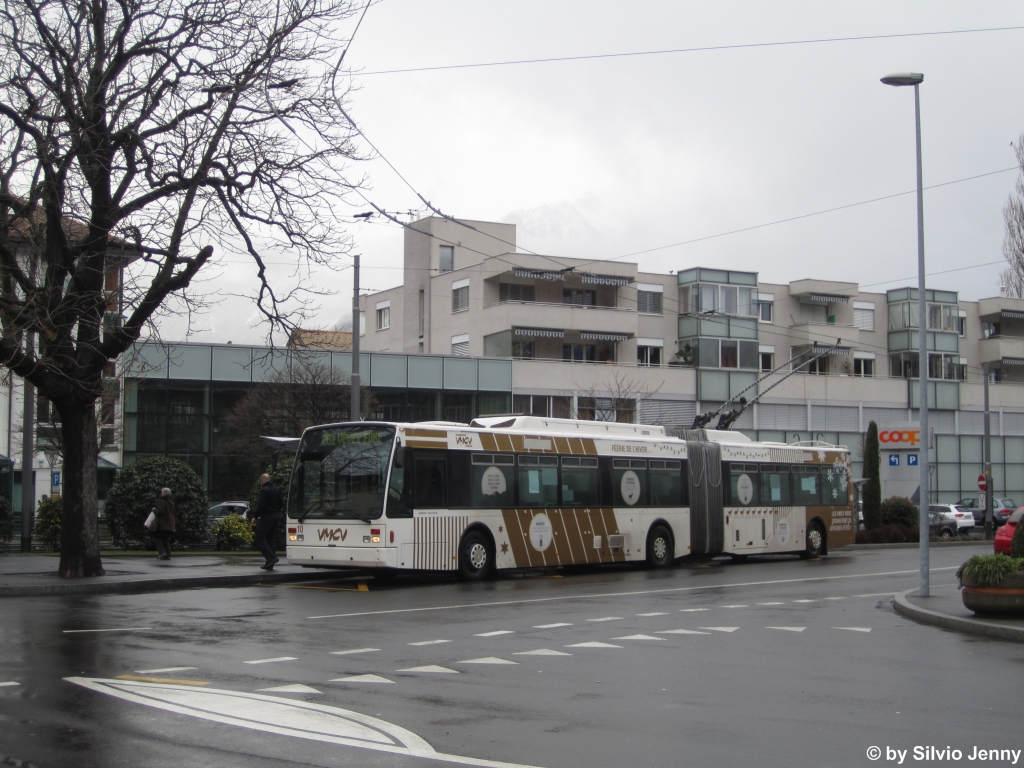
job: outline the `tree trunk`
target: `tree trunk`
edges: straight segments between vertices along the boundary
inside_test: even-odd
[[[63,481],[65,493],[63,499],[61,525],[61,549],[59,576],[63,578],[75,578],[104,575],[99,546],[97,496],[97,466],[98,452],[95,404],[61,404],[57,407],[60,414],[63,443]]]

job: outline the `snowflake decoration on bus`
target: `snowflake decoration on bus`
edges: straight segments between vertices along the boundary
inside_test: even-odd
[[[825,473],[831,492],[832,499],[836,501],[848,499],[848,493],[849,475],[851,468],[851,461],[849,453],[840,453]]]

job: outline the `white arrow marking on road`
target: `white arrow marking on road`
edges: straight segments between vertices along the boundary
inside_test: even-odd
[[[649,613],[639,613],[635,615],[645,617],[652,617],[657,616],[670,615],[665,612],[651,612]]]
[[[386,678],[373,674],[365,674],[361,675],[358,675],[332,679],[331,682],[346,682],[371,683],[392,684],[395,682]]]
[[[550,649],[537,649],[529,651],[515,653],[512,655],[559,656],[571,656],[572,654]]]
[[[18,686],[21,684],[20,683],[12,681],[8,681],[10,682],[0,682],[0,687],[7,687]]]
[[[871,632],[871,628],[857,627],[833,627],[833,629],[846,630],[851,631],[862,632],[866,633]]]
[[[623,617],[609,616],[606,617],[594,618],[586,620],[589,622],[605,622],[618,620],[622,620]]]
[[[675,630],[656,631],[656,634],[678,634],[701,635],[709,635],[709,632],[704,632],[692,630],[684,629],[673,629]]]
[[[213,689],[199,689],[177,685],[76,677],[64,678],[77,685],[131,702],[202,719],[269,733],[384,752],[482,768],[537,768],[532,766],[439,753],[425,740],[408,730],[379,719],[341,708],[262,694]]]
[[[504,635],[508,634],[512,634],[515,632],[511,630],[499,630],[483,633],[475,634],[474,637],[490,637]]]
[[[263,692],[301,693],[312,693],[319,694],[322,692],[307,685],[299,684],[290,684],[281,686],[257,689],[258,691]]]
[[[396,670],[400,673],[429,673],[452,674],[459,674],[458,671],[437,665],[426,665]]]
[[[430,645],[448,643],[452,640],[442,639],[435,640],[423,641],[408,643],[408,645],[413,646],[425,646]]]
[[[567,645],[564,647],[585,648],[622,648],[622,646],[600,642],[595,642],[586,642],[575,644]]]
[[[284,661],[297,660],[297,657],[278,657],[274,658],[270,658],[257,660],[244,661],[243,663],[251,665],[280,662]]]
[[[544,629],[565,627],[574,625],[571,623],[551,623],[553,624],[538,625],[534,625],[534,628],[540,628]]]
[[[788,631],[795,632],[800,632],[804,631],[807,627],[799,627],[777,626],[769,626],[768,629],[772,629]]]
[[[329,652],[333,655],[347,655],[380,651],[380,649],[374,648],[361,648],[357,649]]]
[[[519,663],[495,657],[485,657],[474,659],[456,662],[462,664],[476,664],[499,665],[515,665]]]
[[[195,670],[198,668],[184,666],[182,667],[174,667],[154,669],[144,670],[139,670],[135,673],[141,675],[150,674],[171,673],[169,672],[188,671]]]
[[[700,629],[710,630],[730,633],[735,631],[739,629],[739,627],[700,627]]]
[[[619,637],[611,638],[614,640],[656,640],[661,641],[665,638],[652,637],[654,636],[643,634],[636,634],[634,635]]]

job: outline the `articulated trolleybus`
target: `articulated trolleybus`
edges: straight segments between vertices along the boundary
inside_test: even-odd
[[[824,443],[758,443],[737,432],[698,429],[685,432],[682,439],[668,435],[663,427],[521,416],[480,417],[468,425],[443,422],[398,423],[360,422],[311,427],[303,433],[296,455],[287,506],[287,556],[291,563],[307,566],[456,571],[465,579],[484,579],[496,570],[601,563],[644,562],[661,569],[684,557],[794,553],[813,558],[854,541],[849,449]]]

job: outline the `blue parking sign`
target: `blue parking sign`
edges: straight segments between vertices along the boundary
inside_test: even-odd
[[[900,466],[900,454],[889,454],[889,466]]]
[[[915,453],[909,453],[907,457],[908,461],[907,462],[908,466],[917,466],[918,464],[919,454]]]
[[[60,471],[51,471],[51,485],[54,489],[60,487],[61,475]]]

